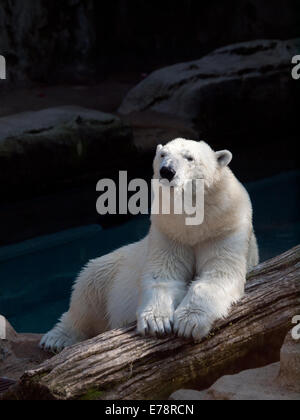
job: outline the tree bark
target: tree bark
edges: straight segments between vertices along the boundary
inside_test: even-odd
[[[107,332],[89,341],[70,347],[32,371],[26,372],[20,382],[6,394],[5,399],[56,399],[61,400],[84,399],[134,399],[161,399],[168,398],[172,392],[181,388],[193,387],[199,389],[207,387],[224,374],[232,374],[247,368],[258,367],[278,360],[281,346],[286,335],[291,328],[293,316],[300,315],[300,245],[282,255],[258,266],[249,274],[246,289],[246,294],[242,301],[233,308],[229,317],[217,323],[213,333],[199,344],[170,336],[163,339],[140,338],[133,327]]]

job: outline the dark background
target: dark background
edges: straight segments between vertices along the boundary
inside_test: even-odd
[[[8,80],[0,82],[0,118],[26,111],[34,111],[64,105],[78,105],[118,115],[118,109],[127,93],[154,70],[179,62],[199,59],[218,48],[241,42],[260,40],[290,40],[300,36],[300,5],[298,0],[236,0],[203,2],[196,0],[175,1],[125,0],[100,1],[96,0],[0,0],[0,53],[7,58]],[[101,155],[92,155],[75,171],[57,169],[56,163],[65,161],[63,151],[54,149],[46,155],[28,150],[22,157],[13,155],[9,157],[0,148],[1,204],[0,208],[1,230],[0,244],[6,244],[71,227],[96,222],[106,227],[122,222],[125,218],[113,217],[99,218],[95,211],[95,186],[100,177],[117,177],[119,170],[127,169],[132,177],[150,177],[152,160],[156,144],[180,136],[206,140],[215,148],[228,148],[234,152],[233,170],[243,182],[257,180],[299,168],[297,144],[299,137],[297,125],[300,102],[300,81],[291,80],[291,63],[286,63],[271,76],[268,69],[246,84],[242,70],[239,80],[212,87],[203,94],[197,105],[205,108],[208,123],[204,125],[201,116],[186,122],[171,114],[165,115],[149,111],[120,116],[127,130],[124,150],[120,151],[113,136],[106,139]],[[250,48],[240,56],[255,53],[255,48]],[[52,168],[48,177],[42,168]],[[223,61],[216,64],[222,70]],[[51,156],[57,162],[50,165]],[[26,172],[22,169],[26,162]]]
[[[0,9],[0,51],[9,61],[11,68],[10,81],[14,84],[23,80],[50,82],[71,82],[81,80],[91,83],[112,73],[140,72],[182,61],[197,59],[217,48],[230,44],[259,39],[287,39],[299,36],[300,24],[299,0],[229,0],[225,1],[215,0],[209,1],[187,0],[183,1],[115,0],[108,1],[88,0],[12,0],[1,0]]]

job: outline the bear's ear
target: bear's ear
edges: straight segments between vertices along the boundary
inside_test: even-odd
[[[157,153],[159,153],[163,148],[163,146],[162,145],[158,145],[157,148]]]
[[[225,167],[229,165],[232,160],[233,157],[231,152],[227,150],[223,150],[223,151],[216,152],[216,155],[218,163],[220,167]]]

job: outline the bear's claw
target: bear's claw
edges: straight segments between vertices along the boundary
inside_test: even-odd
[[[159,337],[167,335],[172,334],[173,328],[173,317],[167,316],[155,316],[149,313],[145,313],[138,316],[138,324],[137,328],[139,333],[143,336],[149,335],[155,337]]]
[[[208,335],[211,329],[211,322],[203,311],[199,310],[199,311],[179,307],[175,313],[174,320],[174,333],[181,337],[188,339],[193,338],[195,342],[199,342]]]
[[[61,352],[64,348],[68,347],[76,343],[76,340],[75,340],[68,336],[63,334],[59,331],[52,330],[43,337],[40,343],[40,348],[48,352],[57,353]]]

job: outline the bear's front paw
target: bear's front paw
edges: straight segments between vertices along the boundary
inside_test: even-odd
[[[137,329],[140,334],[144,336],[149,335],[154,337],[167,335],[172,333],[173,321],[174,315],[174,311],[172,310],[160,312],[156,311],[152,309],[148,309],[138,313],[137,316]]]
[[[194,308],[187,306],[182,305],[175,311],[174,318],[174,331],[179,337],[183,337],[188,339],[193,338],[195,342],[199,342],[208,335],[212,327],[212,322],[204,311],[199,308]]]

